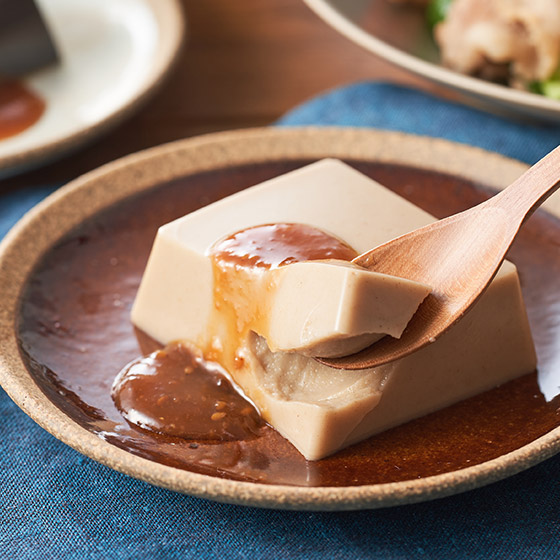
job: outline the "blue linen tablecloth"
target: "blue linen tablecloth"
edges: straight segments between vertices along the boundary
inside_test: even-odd
[[[0,559],[107,559],[242,558],[401,559],[410,558],[551,559],[560,557],[560,455],[506,480],[470,492],[432,502],[372,511],[325,513],[271,511],[220,504],[167,491],[127,477],[78,454],[41,429],[12,403],[5,394],[0,392]],[[401,87],[377,83],[365,83],[337,90],[304,104],[284,117],[279,125],[339,125],[382,128],[442,137],[487,148],[532,163],[560,143],[560,128],[517,124]],[[0,237],[30,207],[51,191],[50,186],[0,194]]]

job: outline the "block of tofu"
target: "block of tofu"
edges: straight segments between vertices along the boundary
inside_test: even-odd
[[[388,240],[433,221],[430,216],[352,168],[337,160],[323,160],[235,194],[163,226],[158,231],[132,311],[133,323],[162,344],[178,339],[187,339],[203,346],[207,343],[208,327],[213,310],[213,268],[208,253],[216,241],[233,233],[256,225],[286,222],[307,224],[334,234],[343,240],[359,254]]]
[[[426,285],[369,271],[347,262],[331,260],[327,261],[308,261],[290,264],[270,271],[272,290],[268,291],[266,315],[268,319],[265,332],[261,332],[271,350],[295,352],[310,356],[333,357],[347,355],[363,349],[386,335],[399,338],[418,307],[431,290]]]
[[[359,253],[435,220],[430,215],[338,160],[324,160],[228,197],[160,228],[132,312],[134,324],[163,344],[179,338],[191,341],[213,356],[217,355],[234,380],[259,408],[264,418],[310,460],[319,459],[373,434],[448,405],[535,370],[536,359],[515,266],[506,262],[482,298],[463,319],[435,343],[401,360],[376,368],[359,371],[333,370],[300,353],[271,350],[262,337],[252,332],[242,339],[232,336],[231,328],[209,329],[216,312],[213,299],[214,273],[208,254],[215,241],[238,231],[261,224],[288,223],[308,224],[339,237]]]
[[[251,364],[244,372],[243,386],[255,395],[269,422],[309,460],[320,459],[361,440],[502,384],[535,369],[536,358],[515,266],[506,261],[497,276],[473,309],[458,323],[434,343],[400,360],[375,368],[352,372],[329,368],[308,357],[280,352],[271,352],[262,338],[254,337],[243,355]]]

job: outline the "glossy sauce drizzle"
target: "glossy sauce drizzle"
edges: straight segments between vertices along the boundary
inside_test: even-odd
[[[36,123],[45,111],[45,101],[19,81],[9,81],[7,82],[0,82],[0,140],[6,138],[19,134]]]
[[[250,366],[246,367],[246,358],[251,355],[250,335],[253,331],[267,339],[269,331],[269,308],[276,284],[267,271],[297,262],[329,259],[350,260],[357,256],[356,252],[343,241],[313,226],[297,223],[275,223],[246,228],[217,242],[209,251],[213,266],[214,286],[214,307],[209,326],[210,343],[204,353],[221,363],[238,383],[243,386],[266,417],[266,407],[256,383]]]
[[[253,227],[242,230],[217,242],[211,250],[212,259],[219,267],[230,266],[272,268],[296,262],[327,259],[351,260],[357,256],[356,251],[339,239],[317,228],[305,224],[293,223],[278,223]]]
[[[268,331],[268,309],[274,286],[267,271],[296,262],[330,259],[350,261],[357,256],[357,252],[341,240],[313,226],[297,223],[274,223],[247,228],[218,241],[210,250],[210,257],[212,261],[214,282],[214,311],[210,321],[209,330],[211,342],[204,353],[216,360],[235,376],[235,372],[243,366],[242,354],[249,332],[253,331],[266,338]]]

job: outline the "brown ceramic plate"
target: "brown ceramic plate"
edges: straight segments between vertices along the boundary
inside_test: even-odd
[[[326,22],[349,39],[374,54],[416,74],[464,94],[466,101],[475,102],[485,109],[514,116],[523,116],[560,122],[560,101],[455,72],[441,65],[438,51],[425,20],[424,8],[416,6],[392,4],[390,0],[305,0],[308,6],[312,9]]]
[[[431,499],[463,491],[509,476],[553,455],[560,448],[558,401],[546,402],[539,390],[535,373],[452,407],[399,427],[316,463],[306,463],[285,440],[270,430],[260,443],[194,446],[182,440],[153,435],[130,426],[118,415],[109,395],[111,381],[121,367],[140,353],[139,343],[127,315],[158,225],[230,193],[322,157],[342,158],[440,217],[473,204],[515,179],[526,167],[522,164],[481,150],[439,140],[369,130],[308,128],[252,130],[211,135],[161,146],[122,159],[83,176],[55,193],[25,216],[0,245],[0,277],[2,308],[0,319],[0,383],[22,409],[53,435],[91,458],[144,481],[194,495],[234,503],[277,508],[335,510],[379,507]],[[557,195],[529,221],[510,255],[519,267],[542,371],[551,375],[559,371],[560,259],[560,203]]]

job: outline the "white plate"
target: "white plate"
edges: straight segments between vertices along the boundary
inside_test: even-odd
[[[38,93],[46,102],[46,111],[37,123],[20,134],[0,141],[0,176],[22,171],[59,156],[82,145],[118,122],[136,108],[160,82],[170,67],[181,45],[184,33],[184,23],[178,0],[37,0],[61,54],[61,63],[30,75],[24,80],[28,87]]]
[[[432,39],[422,9],[406,6],[394,6],[387,0],[304,0],[308,6],[334,28],[351,40],[371,52],[409,71],[456,90],[483,104],[484,108],[497,112],[549,121],[560,122],[560,102],[543,96],[497,84],[457,73],[440,65],[437,48]]]

